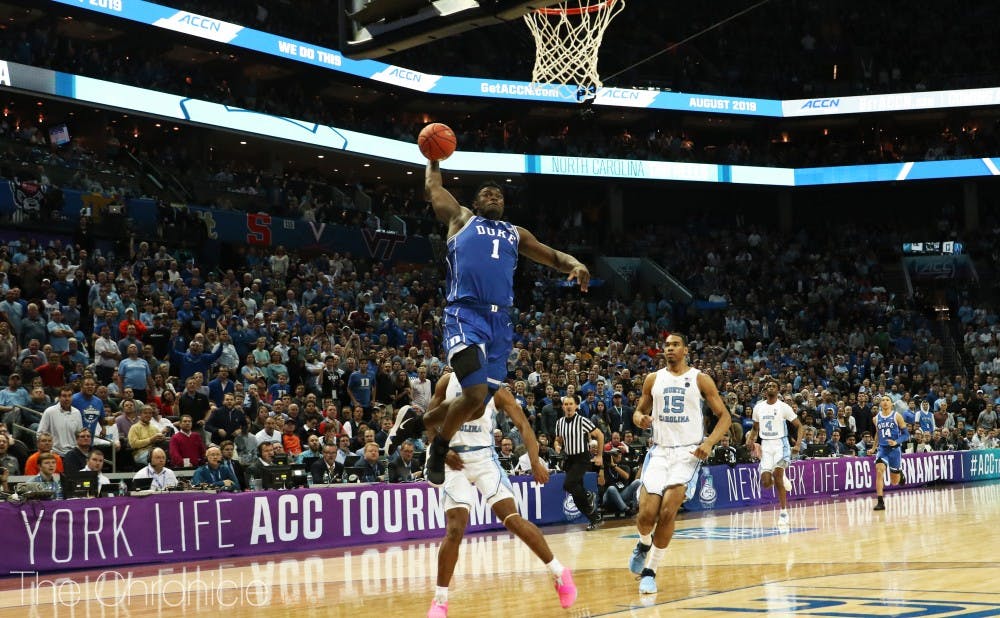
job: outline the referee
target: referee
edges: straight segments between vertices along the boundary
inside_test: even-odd
[[[579,512],[585,514],[590,522],[586,530],[593,530],[600,526],[602,519],[595,495],[585,489],[583,483],[584,474],[589,470],[592,463],[598,467],[603,466],[604,435],[589,419],[577,414],[577,403],[574,397],[568,396],[561,399],[564,416],[558,420],[555,427],[556,441],[561,442],[565,459],[564,467],[565,477],[563,489],[571,495]],[[598,456],[592,460],[589,451],[589,445],[591,438],[598,441]]]

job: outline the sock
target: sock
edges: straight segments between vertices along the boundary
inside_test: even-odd
[[[553,557],[552,561],[546,564],[546,565],[555,577],[559,577],[562,573],[564,569],[563,565],[559,562],[557,558]]]
[[[448,601],[448,587],[436,586],[434,601],[439,604],[446,604]]]
[[[645,566],[649,569],[655,571],[661,558],[665,552],[667,548],[659,548],[654,545],[649,552]]]
[[[640,533],[639,538],[639,543],[648,548],[652,545],[652,532],[644,535]]]

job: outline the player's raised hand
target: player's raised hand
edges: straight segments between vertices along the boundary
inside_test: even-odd
[[[589,287],[590,277],[590,273],[586,266],[581,264],[572,269],[567,278],[567,281],[577,281],[579,284],[582,292],[587,292]]]

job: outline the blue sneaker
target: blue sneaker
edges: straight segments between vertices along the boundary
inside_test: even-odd
[[[640,575],[644,569],[645,563],[649,549],[648,545],[645,550],[641,549],[642,544],[640,542],[634,549],[629,564],[629,568],[632,573],[636,575]]]
[[[642,575],[639,586],[639,590],[640,594],[657,594],[657,586],[655,580],[655,572],[650,569],[642,569]]]

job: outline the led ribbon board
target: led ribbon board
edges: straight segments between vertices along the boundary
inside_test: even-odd
[[[55,2],[258,52],[416,91],[443,95],[541,101],[577,104],[561,97],[560,86],[539,85],[516,81],[433,75],[371,60],[353,60],[345,57],[338,51],[141,0],[50,0]],[[620,88],[601,88],[593,104],[609,106],[769,117],[797,117],[1000,105],[1000,88],[992,88],[790,100],[786,101]]]
[[[0,88],[6,87],[36,95],[41,94],[249,135],[253,135],[422,167],[425,161],[415,144],[290,118],[281,117],[205,101],[0,60]],[[990,158],[796,169],[619,159],[458,151],[441,165],[448,171],[499,174],[532,174],[649,180],[658,180],[777,186],[804,186],[1000,175],[1000,158]]]

